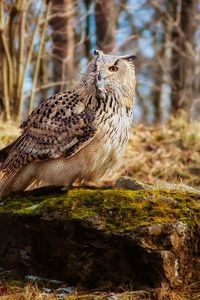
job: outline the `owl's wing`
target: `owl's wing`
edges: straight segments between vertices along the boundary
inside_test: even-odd
[[[96,130],[94,126],[95,112],[85,106],[80,96],[75,93],[71,94],[71,97],[66,91],[48,99],[44,102],[36,109],[32,113],[28,118],[21,126],[22,134],[13,144],[5,160],[1,166],[1,170],[12,171],[17,171],[30,162],[55,158],[72,156],[92,140],[95,134]]]

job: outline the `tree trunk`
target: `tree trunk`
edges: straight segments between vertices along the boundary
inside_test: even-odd
[[[50,24],[53,30],[52,34],[53,48],[53,79],[56,83],[56,81],[63,81],[63,84],[55,87],[55,92],[59,92],[60,90],[65,88],[64,82],[69,81],[73,78],[74,74],[74,63],[75,47],[73,22],[74,8],[73,0],[52,0],[52,13],[53,15],[51,19]]]
[[[115,47],[115,42],[116,20],[116,10],[115,1],[113,0],[96,0],[95,3],[95,15],[96,27],[97,43],[97,47],[102,50],[106,53],[111,52],[113,52]]]
[[[155,69],[154,87],[152,88],[152,92],[151,96],[154,109],[154,122],[158,122],[162,121],[162,109],[163,95],[163,91],[164,73],[160,62],[161,60],[164,61],[165,59],[165,53],[164,36],[161,41],[159,41],[160,50],[159,48],[158,50],[158,41],[156,38],[154,42],[154,47],[157,59],[158,59],[158,62],[156,66],[155,65]]]
[[[191,49],[194,49],[194,37],[195,33],[194,18],[194,14],[195,0],[183,0],[180,8],[179,6],[178,8],[177,1],[170,2],[169,7],[174,22],[173,27],[171,34],[172,51],[171,58],[171,78],[172,84],[171,105],[173,113],[176,113],[181,109],[187,110],[189,107],[193,97],[192,89],[192,85],[194,68],[194,57],[192,53]],[[177,17],[180,12],[180,19],[177,27]]]
[[[84,2],[86,10],[86,19],[85,36],[84,45],[85,55],[89,62],[90,58],[91,44],[91,34],[90,17],[91,17],[89,12],[91,3],[93,1],[89,0],[84,0]]]

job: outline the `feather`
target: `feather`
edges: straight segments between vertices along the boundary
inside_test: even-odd
[[[10,192],[9,187],[10,184],[16,174],[16,172],[15,171],[12,171],[8,172],[1,172],[0,175],[0,195],[3,196],[4,196]]]
[[[92,139],[96,131],[93,124],[95,117],[94,111],[82,106],[84,100],[76,93],[68,93],[64,92],[47,99],[36,109],[32,113],[26,121],[21,126],[23,133],[17,140],[2,150],[2,161],[1,170],[14,171],[18,171],[24,166],[33,161],[38,161],[62,157],[62,156],[67,157],[73,155]]]
[[[18,138],[13,142],[11,143],[7,146],[0,150],[0,168],[1,170],[1,166],[8,156],[9,154],[16,145],[19,142],[20,138]]]

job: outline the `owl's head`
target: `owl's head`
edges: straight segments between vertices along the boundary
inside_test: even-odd
[[[83,81],[89,86],[93,88],[96,92],[97,96],[101,98],[105,98],[107,93],[115,93],[115,95],[119,94],[120,96],[131,97],[134,95],[135,87],[135,78],[134,61],[136,56],[132,55],[126,56],[122,56],[108,55],[99,50],[94,50],[94,56],[88,66],[85,76],[83,77]]]

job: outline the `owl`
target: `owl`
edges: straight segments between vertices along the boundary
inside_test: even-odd
[[[15,141],[0,151],[0,195],[2,196],[14,191],[19,191],[44,186],[71,186],[74,182],[79,183],[98,182],[107,177],[114,172],[127,144],[131,130],[136,80],[134,66],[135,55],[124,56],[108,55],[99,50],[94,50],[94,56],[83,75],[79,85],[75,89],[62,92],[48,98],[37,107],[20,126],[21,134]]]

